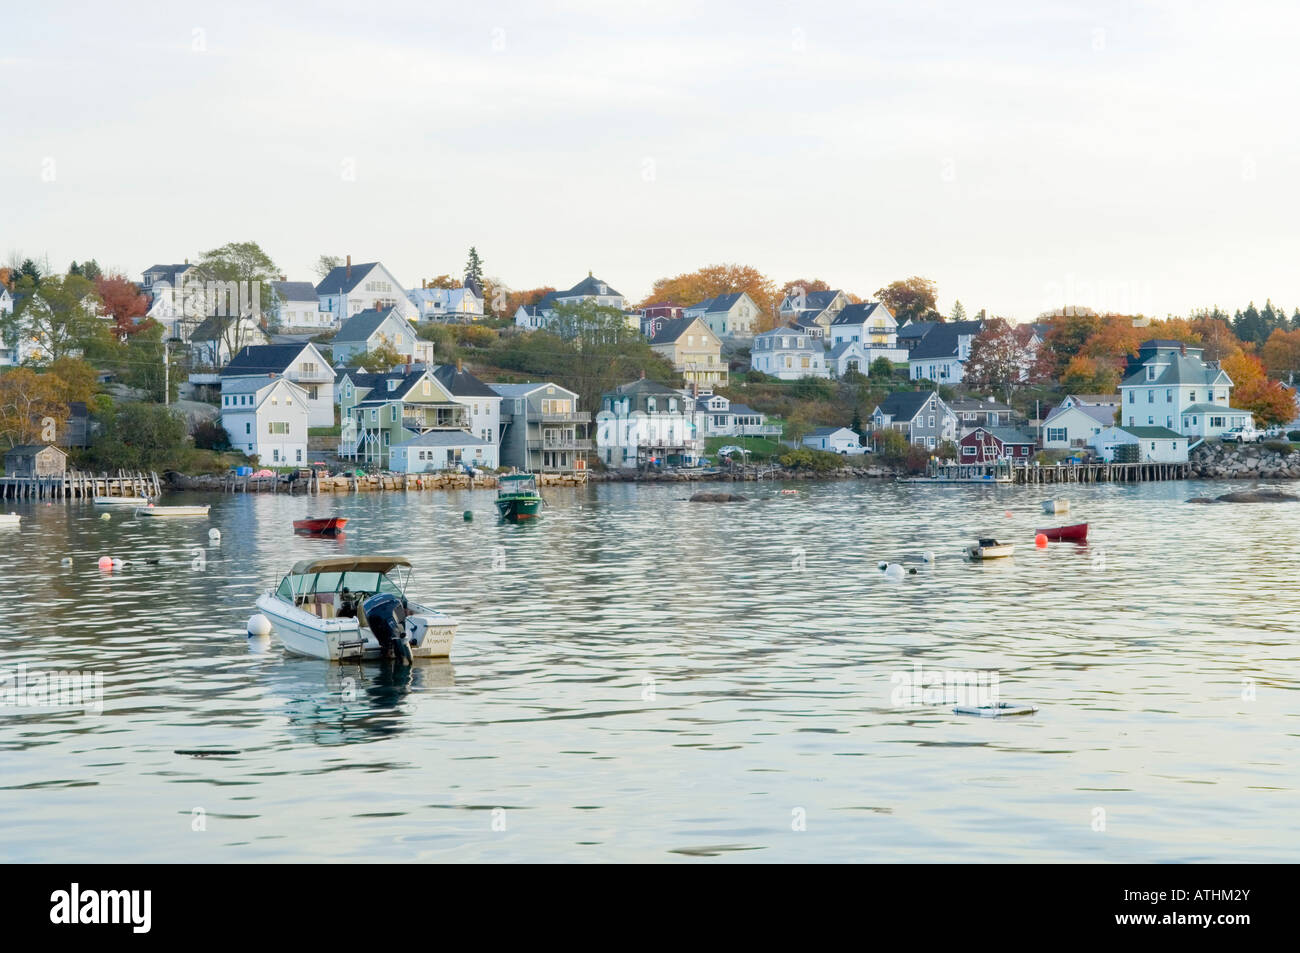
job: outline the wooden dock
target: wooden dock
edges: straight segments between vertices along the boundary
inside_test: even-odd
[[[1093,462],[1074,464],[1059,464],[1047,466],[1017,465],[1012,468],[1013,482],[1019,484],[1099,483],[1116,482],[1147,482],[1189,479],[1191,470],[1191,462],[1165,463],[1117,463]]]
[[[79,499],[89,500],[95,497],[124,496],[157,497],[162,491],[157,473],[119,471],[115,474],[95,474],[71,471],[58,476],[30,477],[0,477],[0,499],[64,500]]]

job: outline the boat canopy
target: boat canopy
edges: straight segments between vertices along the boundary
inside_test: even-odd
[[[499,482],[510,481],[530,481],[535,479],[535,474],[529,473],[518,473],[499,476]]]
[[[375,572],[386,574],[396,567],[411,568],[411,563],[407,558],[396,556],[373,555],[369,556],[339,556],[302,560],[294,564],[290,572],[291,575],[308,575],[321,573],[366,572]]]

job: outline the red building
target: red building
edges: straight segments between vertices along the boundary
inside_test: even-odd
[[[1036,448],[1036,441],[1033,436],[1012,428],[990,427],[977,427],[959,439],[959,463],[991,463],[1001,459],[1010,459],[1017,462],[1031,460]]]

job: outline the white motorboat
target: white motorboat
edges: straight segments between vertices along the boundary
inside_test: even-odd
[[[1045,514],[1063,514],[1069,512],[1069,502],[1066,500],[1057,499],[1047,500],[1042,502],[1042,507]]]
[[[95,496],[93,499],[93,505],[122,505],[145,506],[149,505],[150,501],[147,497],[139,496]]]
[[[972,560],[984,560],[1009,557],[1014,554],[1014,544],[999,544],[996,539],[984,538],[968,548],[967,553]]]
[[[135,511],[136,517],[152,517],[156,518],[177,517],[205,517],[209,514],[210,505],[189,505],[159,506],[152,504],[138,506]]]
[[[275,590],[269,590],[256,600],[257,609],[270,621],[272,629],[290,653],[327,660],[370,659],[386,657],[449,658],[458,622],[435,609],[409,602],[405,597],[412,564],[405,558],[387,555],[364,556],[335,556],[303,560],[293,565]]]
[[[20,526],[21,514],[8,513],[10,514],[0,514],[0,526]]]

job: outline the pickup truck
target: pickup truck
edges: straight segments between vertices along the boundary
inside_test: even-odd
[[[1221,440],[1226,443],[1237,443],[1241,444],[1258,442],[1265,439],[1265,434],[1251,426],[1249,427],[1237,428],[1227,431],[1222,434]]]

